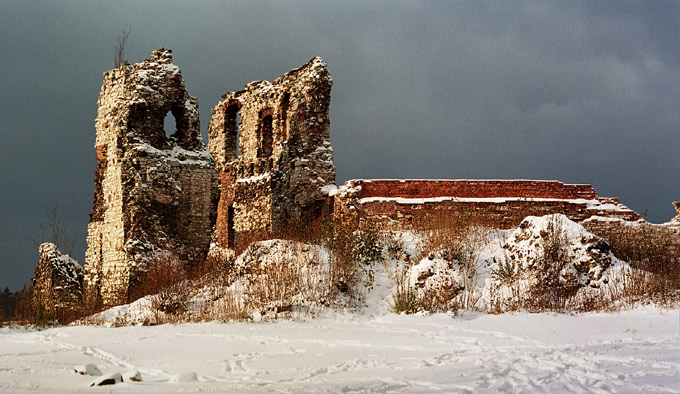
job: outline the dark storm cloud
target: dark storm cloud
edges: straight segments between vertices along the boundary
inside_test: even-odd
[[[339,183],[351,178],[520,178],[556,179],[573,183],[592,183],[602,196],[616,196],[639,213],[648,208],[651,220],[661,222],[679,197],[680,107],[680,8],[677,2],[470,2],[466,3],[430,2],[161,2],[1,2],[0,22],[0,218],[0,285],[16,289],[30,279],[40,235],[39,228],[50,202],[57,202],[69,231],[77,237],[76,258],[83,262],[86,227],[92,198],[96,104],[103,72],[113,67],[113,46],[121,29],[132,28],[125,56],[133,63],[147,57],[157,46],[171,47],[191,93],[199,98],[204,135],[212,107],[223,93],[242,88],[248,81],[274,78],[318,55],[326,60],[334,80],[330,125]]]

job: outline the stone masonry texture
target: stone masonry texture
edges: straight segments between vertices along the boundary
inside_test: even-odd
[[[41,310],[52,316],[56,316],[79,306],[83,296],[83,269],[78,263],[67,255],[62,254],[56,245],[49,243],[44,243],[39,246],[40,259],[34,270],[34,275],[32,280],[33,292],[33,303]]]
[[[218,192],[218,176],[212,159],[201,138],[199,124],[198,101],[186,91],[180,70],[173,62],[170,50],[160,48],[153,52],[151,58],[131,66],[125,64],[104,74],[104,80],[98,102],[98,114],[95,122],[97,162],[94,201],[88,229],[85,284],[87,296],[98,298],[105,305],[113,305],[129,301],[149,261],[163,254],[174,254],[189,267],[199,263],[207,253],[215,214],[215,204]],[[174,117],[176,131],[168,137],[163,127],[166,116]]]

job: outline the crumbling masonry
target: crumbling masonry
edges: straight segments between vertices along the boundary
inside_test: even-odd
[[[94,201],[88,229],[85,284],[88,297],[100,298],[105,306],[126,302],[133,296],[136,283],[148,262],[163,253],[171,253],[190,266],[201,261],[207,253],[215,212],[214,204],[218,191],[218,182],[213,159],[207,151],[200,135],[198,105],[197,100],[186,92],[180,69],[172,63],[171,51],[159,47],[147,60],[132,66],[124,65],[106,73],[98,103],[98,115],[95,122],[97,161]],[[165,116],[173,116],[176,122],[176,132],[167,138],[164,128]]]
[[[135,297],[135,290],[148,263],[162,255],[173,254],[190,267],[204,259],[212,242],[214,248],[235,249],[251,240],[276,236],[289,225],[305,224],[318,219],[332,219],[336,225],[351,229],[372,228],[403,230],[439,215],[473,224],[503,228],[517,226],[525,216],[562,213],[577,221],[601,217],[639,220],[640,216],[614,199],[600,198],[591,185],[566,185],[556,181],[517,181],[353,180],[336,189],[330,134],[329,108],[332,79],[323,60],[317,57],[271,82],[261,81],[248,83],[244,90],[229,93],[213,108],[209,131],[209,154],[200,136],[197,100],[186,92],[179,68],[173,64],[170,51],[160,47],[151,58],[132,66],[124,65],[106,73],[98,104],[96,148],[97,153],[96,186],[87,242],[85,286],[87,296],[98,298],[106,305],[122,303]],[[169,137],[164,133],[164,119],[169,113],[176,119],[176,132]]]
[[[328,197],[329,191],[335,189],[335,172],[330,137],[329,105],[332,80],[323,59],[316,57],[300,68],[289,72],[270,83],[266,81],[251,82],[243,90],[225,94],[212,111],[212,118],[209,128],[209,148],[219,172],[221,191],[217,213],[216,239],[219,247],[232,248],[251,239],[266,238],[287,226],[299,222],[307,222],[330,214],[332,204]]]
[[[66,312],[80,305],[83,297],[82,291],[83,269],[77,262],[67,255],[61,253],[57,246],[51,243],[44,243],[39,246],[40,259],[34,270],[34,275],[32,280],[33,290],[33,301],[38,311],[44,313],[43,317],[59,317],[61,313]]]

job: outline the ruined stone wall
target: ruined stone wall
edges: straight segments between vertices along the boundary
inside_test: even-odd
[[[581,223],[586,229],[594,234],[603,238],[609,242],[614,238],[620,240],[626,240],[629,242],[637,242],[641,240],[651,241],[656,247],[662,247],[669,248],[680,262],[680,223],[671,222],[666,224],[652,224],[642,220],[635,222],[631,222],[615,218],[597,217],[591,217]]]
[[[628,220],[639,220],[639,215],[624,206],[616,199],[600,199],[591,185],[569,185],[556,181],[492,180],[354,180],[348,182],[338,190],[335,196],[335,222],[351,228],[361,228],[368,226],[385,229],[398,230],[408,229],[443,218],[460,222],[505,229],[515,227],[527,216],[539,216],[560,212],[576,222],[596,215],[622,218]]]
[[[225,94],[212,111],[212,118],[209,128],[209,148],[220,174],[220,195],[215,239],[220,247],[232,248],[242,240],[270,236],[290,222],[314,220],[328,210],[328,191],[335,187],[335,169],[333,165],[333,153],[330,143],[330,129],[329,110],[332,79],[323,60],[316,57],[300,68],[290,71],[272,82],[258,81],[247,84],[244,90]]]
[[[180,70],[172,61],[171,51],[159,47],[149,59],[131,66],[125,65],[105,73],[98,103],[98,115],[95,123],[97,134],[95,145],[98,163],[95,173],[95,192],[92,212],[88,230],[86,260],[86,290],[90,296],[99,297],[106,306],[128,301],[148,262],[162,253],[174,253],[189,266],[200,262],[207,253],[213,223],[218,182],[213,160],[207,151],[200,135],[197,100],[186,92]],[[166,137],[164,122],[166,116],[174,116],[176,132]]]
[[[353,229],[369,226],[389,230],[410,229],[438,218],[505,229],[517,226],[525,217],[561,213],[578,222],[594,216],[637,220],[641,217],[614,199],[600,198],[591,185],[568,185],[557,181],[497,180],[356,180],[336,189],[330,133],[329,109],[332,80],[325,63],[318,57],[274,80],[251,82],[242,90],[225,94],[213,109],[209,130],[209,154],[200,136],[197,100],[186,91],[179,68],[173,64],[170,51],[159,47],[149,59],[131,66],[126,64],[106,73],[98,102],[96,150],[95,193],[87,240],[85,287],[89,296],[99,298],[106,306],[130,301],[148,262],[170,252],[190,266],[203,260],[212,239],[218,247],[234,249],[254,239],[271,237],[290,224],[306,225],[317,219],[333,218],[337,225]],[[176,132],[168,137],[164,130],[164,119],[169,113],[176,120]],[[680,223],[680,203],[676,203],[679,214],[674,220]]]

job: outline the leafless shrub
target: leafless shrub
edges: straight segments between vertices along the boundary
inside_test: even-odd
[[[20,324],[28,325],[29,324],[43,326],[51,322],[56,320],[56,316],[48,311],[43,307],[44,303],[39,301],[40,295],[35,293],[35,291],[32,285],[25,285],[22,290],[18,291],[14,298],[14,320]]]
[[[395,290],[392,294],[392,304],[390,308],[392,312],[400,314],[400,313],[411,314],[424,310],[423,306],[417,290],[410,286],[407,275],[407,269],[399,267],[395,267],[396,272],[395,279],[396,285]]]
[[[529,311],[563,311],[571,298],[575,295],[579,288],[578,284],[564,283],[561,279],[561,274],[567,265],[573,262],[568,235],[564,229],[561,216],[552,215],[547,223],[546,229],[540,232],[540,253],[533,265],[531,271],[534,276],[534,282],[531,286],[524,305]]]
[[[466,238],[472,229],[478,229],[482,227],[478,225],[473,212],[465,209],[461,209],[454,212],[443,210],[436,211],[425,216],[414,224],[415,230],[420,240],[419,248],[421,253],[420,259],[433,251],[439,250],[444,246],[456,244],[462,239]]]
[[[492,313],[501,313],[504,311],[517,311],[523,308],[524,293],[522,283],[522,277],[521,266],[519,261],[511,259],[506,252],[500,259],[494,258],[495,268],[491,270],[491,276],[496,282],[491,285],[490,294],[490,304],[488,310]]]
[[[49,326],[61,324],[67,324],[81,317],[83,312],[80,306],[75,299],[71,302],[58,303],[50,308],[46,307],[45,297],[47,296],[42,292],[36,289],[31,285],[26,285],[23,289],[16,293],[14,297],[14,314],[13,318],[17,323],[25,325],[45,326]]]
[[[473,225],[471,220],[464,220],[465,216],[450,216],[442,215],[431,215],[428,222],[421,222],[417,231],[420,242],[419,249],[420,258],[427,256],[431,258],[439,256],[449,263],[447,270],[451,273],[455,272],[458,279],[452,277],[443,277],[441,273],[434,275],[432,279],[426,281],[422,288],[417,289],[417,302],[411,304],[430,312],[440,312],[447,311],[456,313],[460,310],[473,310],[481,297],[481,292],[477,285],[479,272],[479,254],[487,241],[489,233],[487,229]],[[398,289],[393,297],[395,301],[402,296],[411,297],[410,289]]]
[[[46,221],[40,224],[40,242],[36,242],[37,246],[45,242],[50,242],[56,245],[61,252],[68,255],[72,255],[75,244],[75,238],[70,235],[69,234],[61,217],[60,211],[57,202],[52,202],[46,212]]]
[[[234,250],[236,256],[240,255],[247,250],[250,245],[263,240],[271,239],[271,236],[267,231],[254,230],[246,233],[241,233],[236,236],[236,240]]]
[[[238,321],[249,320],[252,316],[252,310],[243,301],[243,297],[230,289],[226,286],[218,286],[211,289],[213,297],[205,301],[198,313],[198,317],[203,320]]]
[[[233,269],[236,256],[232,250],[224,249],[216,249],[210,251],[206,257],[205,261],[197,266],[197,268],[192,272],[191,279],[201,284],[207,284],[218,285],[227,283],[229,280],[229,276]]]
[[[384,251],[383,261],[386,263],[394,262],[398,262],[401,264],[411,264],[416,256],[412,256],[412,253],[407,250],[401,235],[399,232],[383,232],[379,234],[381,236],[379,243],[383,247]]]
[[[187,277],[183,264],[174,253],[164,253],[159,255],[148,263],[141,277],[133,287],[134,291],[132,299],[137,299],[145,296],[150,295],[151,306],[156,314],[156,318],[155,325],[166,321],[163,319],[167,316],[176,316],[186,311],[188,301],[191,295],[191,285]]]
[[[129,27],[128,30],[122,30],[120,34],[117,39],[117,43],[114,47],[114,60],[115,68],[119,68],[123,65],[127,63],[124,53],[126,44],[132,27]]]
[[[324,218],[310,221],[302,221],[298,220],[289,222],[275,230],[272,238],[289,240],[302,243],[324,246],[334,237],[334,228],[332,220]]]
[[[364,296],[364,292],[372,288],[374,281],[373,263],[382,261],[382,248],[379,242],[378,232],[374,229],[368,228],[358,231],[351,231],[340,228],[334,231],[332,238],[328,239],[326,244],[331,252],[330,273],[330,280],[333,285],[333,298],[342,295],[348,297],[351,303],[360,302]]]

